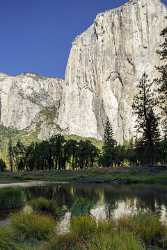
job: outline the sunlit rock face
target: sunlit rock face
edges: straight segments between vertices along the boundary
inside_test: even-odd
[[[75,39],[70,55],[67,67],[65,81],[65,86],[63,90],[63,101],[60,109],[58,121],[61,128],[65,129],[70,134],[77,134],[83,136],[88,136],[101,138],[103,134],[106,117],[111,121],[116,139],[121,143],[125,140],[129,140],[134,134],[134,118],[132,114],[132,103],[136,89],[136,85],[145,70],[152,80],[156,74],[155,65],[159,65],[159,58],[156,52],[160,43],[160,32],[165,26],[167,11],[166,6],[159,0],[131,0],[126,4],[116,9],[99,14],[92,25],[82,34]]]
[[[57,129],[56,124],[57,119],[62,97],[62,93],[64,81],[60,79],[54,78],[47,78],[34,74],[27,73],[16,76],[9,76],[5,74],[0,74],[0,123],[7,127],[13,127],[19,130],[37,128],[39,132],[39,137],[47,137]]]
[[[132,113],[132,103],[136,90],[136,85],[141,77],[142,73],[146,71],[151,79],[155,78],[156,72],[155,65],[159,65],[159,58],[156,52],[160,43],[160,33],[166,24],[167,9],[163,3],[159,0],[132,0],[119,8],[102,13],[97,16],[93,24],[82,34],[75,39],[70,54],[66,71],[65,81],[55,78],[47,78],[41,77],[35,74],[23,74],[13,77],[4,74],[0,74],[0,123],[7,127],[13,127],[20,130],[27,129],[31,130],[35,128],[38,132],[38,137],[42,139],[47,138],[56,133],[62,131],[68,134],[74,134],[89,137],[101,138],[103,134],[106,118],[108,117],[112,125],[116,140],[121,143],[125,140],[131,139],[135,133],[134,125],[135,119]]]

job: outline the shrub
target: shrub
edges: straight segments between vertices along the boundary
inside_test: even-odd
[[[24,189],[18,188],[5,188],[0,190],[0,208],[1,210],[10,209],[15,209],[23,207],[25,203],[25,194],[23,190]]]
[[[165,232],[165,227],[160,221],[159,217],[150,213],[142,213],[137,215],[131,216],[127,216],[123,217],[118,220],[118,225],[119,229],[123,230],[127,230],[134,233],[147,243],[154,243],[159,240],[164,236]]]
[[[11,225],[13,229],[16,239],[20,241],[31,240],[38,241],[43,240],[47,240],[54,231],[55,227],[55,223],[53,219],[47,216],[43,215],[36,214],[32,213],[33,214],[28,214],[21,212],[11,216]]]
[[[15,244],[13,240],[10,232],[5,228],[1,228],[0,231],[0,249],[3,250],[15,250],[17,249]]]
[[[44,213],[49,214],[55,217],[59,217],[57,216],[61,213],[60,211],[53,200],[49,200],[45,198],[41,197],[37,199],[35,199],[30,201],[30,204],[35,212]]]
[[[86,239],[90,238],[97,230],[97,225],[95,219],[89,216],[83,215],[85,216],[74,217],[76,218],[72,219],[71,226],[71,232],[75,234],[78,237],[76,238]]]

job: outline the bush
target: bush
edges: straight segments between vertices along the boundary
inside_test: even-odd
[[[16,239],[20,241],[26,241],[24,240],[30,241],[28,240],[36,241],[47,240],[54,231],[55,227],[55,223],[53,219],[49,217],[44,215],[40,215],[32,213],[33,214],[28,214],[21,212],[11,216],[11,225],[13,229],[14,233]]]
[[[35,212],[42,213],[50,214],[51,215],[57,218],[60,213],[61,213],[60,211],[53,200],[48,200],[45,198],[41,197],[37,199],[35,199],[30,201],[30,204]]]
[[[75,217],[76,218],[72,219],[71,226],[71,232],[75,234],[77,237],[85,240],[91,237],[97,230],[97,225],[95,219],[89,216],[85,216],[87,215],[83,216]]]
[[[142,213],[137,215],[131,216],[127,216],[123,217],[118,220],[118,228],[121,230],[127,230],[131,232],[133,232],[138,236],[144,241],[147,243],[155,243],[161,239],[165,234],[165,227],[160,221],[159,217],[150,213]]]
[[[13,240],[10,232],[5,228],[1,228],[0,231],[0,249],[3,250],[15,250],[17,249],[15,244]]]
[[[23,207],[25,203],[25,194],[23,190],[24,189],[18,188],[3,188],[5,189],[0,189],[0,210],[11,209],[15,209]]]

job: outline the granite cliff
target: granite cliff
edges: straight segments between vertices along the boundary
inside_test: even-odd
[[[57,125],[58,114],[61,102],[64,81],[60,79],[54,78],[48,78],[42,77],[36,74],[31,73],[27,73],[15,76],[9,76],[5,74],[0,74],[0,119],[1,125],[7,127],[11,127],[15,128],[19,130],[36,130],[38,134],[38,137],[45,139],[61,129]]]
[[[59,131],[69,134],[74,134],[82,136],[101,138],[103,134],[106,117],[111,121],[116,139],[121,143],[125,140],[129,140],[134,134],[134,119],[131,106],[136,89],[136,85],[145,70],[151,79],[155,78],[156,72],[155,65],[159,65],[160,61],[156,52],[160,43],[160,32],[166,26],[167,7],[159,0],[130,0],[126,4],[116,9],[111,10],[98,14],[93,24],[83,33],[77,37],[73,43],[68,62],[66,71],[65,80],[50,78],[46,78],[33,74],[23,74],[13,77],[4,74],[0,74],[0,120],[3,125],[7,127],[14,127],[20,130],[25,129],[37,129],[40,138],[45,138]]]
[[[63,100],[61,110],[59,117],[59,125],[63,128],[68,129],[69,133],[101,138],[104,128],[106,117],[110,119],[116,137],[119,142],[130,139],[134,134],[134,118],[132,114],[132,103],[136,88],[136,85],[145,70],[152,80],[156,75],[155,65],[159,65],[159,58],[156,53],[160,43],[160,32],[165,26],[167,11],[166,6],[159,0],[132,0],[117,9],[110,10],[97,16],[92,26],[82,34],[75,39],[70,55],[67,67],[65,81],[65,87],[63,90]]]

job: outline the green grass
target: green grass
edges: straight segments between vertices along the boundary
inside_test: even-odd
[[[67,234],[53,237],[47,244],[46,243],[42,249],[43,250],[82,250],[81,247],[82,247],[80,239],[78,239],[73,233],[69,233]]]
[[[100,169],[100,168],[85,170],[72,171],[68,170],[64,171],[38,171],[28,172],[12,173],[14,174],[8,173],[0,173],[0,183],[9,182],[25,181],[32,180],[48,181],[53,182],[65,182],[88,183],[105,183],[128,184],[167,184],[167,169],[157,168],[131,168],[123,169],[125,168],[112,169],[108,168]]]
[[[0,228],[0,249],[3,250],[147,250],[151,250],[166,249],[166,245],[163,244],[167,234],[167,225],[163,224],[158,216],[154,214],[144,213],[131,216],[126,216],[118,220],[104,221],[96,222],[95,219],[90,216],[81,216],[72,218],[70,232],[62,235],[59,235],[55,229],[55,221],[48,216],[34,213],[28,214],[22,212],[11,215],[11,224],[5,228]]]
[[[89,242],[87,247],[83,248],[86,250],[109,250],[145,250],[144,244],[137,238],[135,236],[133,233],[123,232],[110,232],[112,233],[96,235],[96,237],[92,239],[93,240]]]
[[[28,214],[28,213],[21,212],[19,213],[13,214],[11,217],[11,226],[14,232],[14,235],[17,240],[21,242],[28,241],[42,241],[46,240],[54,233],[55,227],[55,221],[50,217],[49,216],[32,213]]]
[[[72,220],[71,225],[71,232],[65,235],[55,237],[45,246],[44,250],[67,250],[65,249],[72,250],[145,250],[144,245],[141,240],[132,233],[131,232],[119,231],[111,225],[113,224],[106,222],[102,222],[98,224],[96,222],[92,217],[88,216],[79,216],[81,217],[76,217]]]
[[[132,216],[125,216],[119,219],[118,222],[118,227],[121,231],[123,230],[135,233],[136,235],[146,243],[149,244],[154,244],[160,241],[160,239],[166,238],[167,235],[166,226],[161,223],[159,216],[154,214],[148,213],[139,213],[139,214]]]
[[[3,250],[18,250],[18,248],[17,248],[15,243],[12,237],[12,235],[10,231],[6,228],[2,227],[4,228],[0,228],[0,249]]]
[[[97,229],[97,224],[94,218],[90,217],[91,216],[81,215],[83,216],[75,217],[71,222],[71,226],[70,231],[78,238],[83,239],[81,240],[86,240],[92,237],[95,233]]]
[[[83,241],[79,238],[77,238],[74,234],[70,234],[58,237],[51,241],[43,250],[95,250],[145,250],[145,249],[142,243],[138,239],[137,240],[133,234],[123,232],[118,234],[116,233],[111,233],[98,235],[94,235],[94,237],[88,241]]]
[[[105,233],[103,234],[110,232],[112,232],[115,226],[113,221],[111,220],[107,221],[99,221],[98,223],[97,232],[101,234],[101,233]]]

